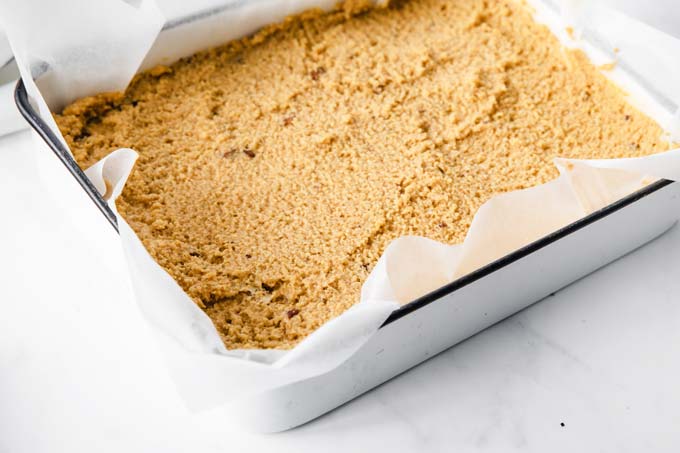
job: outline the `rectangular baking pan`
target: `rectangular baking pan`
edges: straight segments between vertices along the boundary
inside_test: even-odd
[[[668,230],[680,216],[680,184],[666,180],[660,180],[628,196],[401,307],[393,312],[373,337],[353,356],[337,368],[325,374],[266,392],[220,409],[224,416],[258,431],[282,431],[310,421],[526,307],[642,245]],[[61,140],[50,130],[29,102],[23,82],[18,81],[15,91],[15,101],[20,112],[32,128],[46,143],[117,232],[116,217],[100,194],[81,170]],[[170,22],[163,31],[200,20],[203,16],[195,15],[185,19]]]

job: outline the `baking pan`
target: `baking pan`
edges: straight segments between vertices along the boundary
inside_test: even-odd
[[[329,373],[279,388],[248,399],[238,410],[240,421],[260,431],[280,431],[300,425],[325,413],[509,316],[653,239],[670,228],[680,216],[680,183],[660,180],[636,192],[532,243],[395,310],[371,339],[350,359]],[[14,92],[18,108],[31,127],[47,144],[111,224],[117,230],[115,215],[60,141],[37,114],[29,102],[23,83],[19,81]]]
[[[342,404],[511,315],[653,239],[671,227],[680,216],[680,184],[666,180],[659,180],[632,194],[395,310],[371,339],[347,361],[328,373],[271,390],[218,409],[224,415],[259,431],[280,431],[300,425]],[[20,112],[32,128],[47,144],[117,232],[116,217],[97,190],[81,170],[63,143],[47,126],[30,103],[23,82],[19,80],[15,89],[15,101]],[[194,15],[168,24],[161,35],[171,28],[176,37],[180,25],[189,23],[193,25],[203,17]]]

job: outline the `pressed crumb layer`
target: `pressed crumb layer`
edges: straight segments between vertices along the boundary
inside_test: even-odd
[[[242,40],[186,58],[169,67],[157,67],[136,77],[124,94],[105,94],[76,101],[55,118],[80,166],[86,168],[119,147],[132,147],[141,156],[116,206],[155,259],[210,316],[228,348],[290,348],[314,330],[358,301],[362,284],[390,240],[403,235],[419,235],[452,244],[462,242],[476,210],[493,195],[544,183],[556,176],[553,157],[600,158],[647,155],[669,148],[658,126],[627,103],[622,92],[607,81],[580,52],[563,49],[546,27],[536,24],[523,3],[476,0],[412,0],[358,14],[309,12]]]

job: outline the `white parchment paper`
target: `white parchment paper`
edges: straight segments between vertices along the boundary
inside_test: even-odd
[[[660,178],[680,180],[680,149],[644,158],[588,161],[557,159],[560,177],[544,185],[495,197],[480,208],[463,244],[451,246],[420,237],[402,237],[390,243],[362,288],[360,302],[320,328],[290,351],[262,350],[226,350],[209,318],[191,300],[176,282],[154,261],[122,217],[118,217],[121,241],[137,303],[157,335],[172,375],[188,406],[196,410],[212,408],[224,403],[319,375],[339,366],[367,342],[394,309],[625,196]],[[50,114],[76,98],[100,92],[122,90],[138,69],[164,63],[251,32],[258,28],[314,6],[332,7],[331,0],[268,0],[234,1],[200,0],[183,18],[167,21],[150,0],[69,0],[67,5],[47,2],[11,0],[0,4],[0,13],[12,26],[6,29],[31,100],[49,126],[61,136]],[[613,11],[591,3],[532,1],[538,20],[547,24],[565,45],[582,47],[596,63],[618,61],[615,69],[607,74],[630,94],[630,101],[661,124],[671,139],[680,137],[678,110],[680,103],[680,41]],[[120,148],[85,172],[103,195],[110,184],[109,203],[115,212],[115,198],[120,194],[137,157],[133,150]],[[568,24],[575,29],[572,35],[564,30]]]

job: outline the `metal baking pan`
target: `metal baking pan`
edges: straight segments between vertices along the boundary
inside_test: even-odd
[[[642,245],[668,230],[680,218],[680,184],[666,180],[660,180],[630,195],[403,306],[393,312],[373,337],[352,357],[334,370],[319,376],[272,390],[238,403],[238,409],[231,405],[217,410],[224,415],[259,431],[282,431],[310,421],[526,307]],[[18,109],[36,134],[42,138],[117,232],[116,217],[100,194],[81,170],[68,150],[43,121],[30,103],[23,82],[18,81],[14,95]],[[161,35],[172,28],[172,35],[177,36],[183,23],[195,26],[202,16],[195,15],[168,23]]]
[[[280,431],[300,425],[325,413],[528,306],[655,238],[675,224],[680,215],[680,183],[660,180],[628,196],[395,310],[371,339],[350,359],[329,373],[267,392],[251,399],[238,410],[240,421],[261,431]],[[20,111],[31,127],[48,145],[106,218],[117,230],[115,215],[60,141],[40,118],[29,103],[23,83],[19,81],[15,90],[15,100]]]

